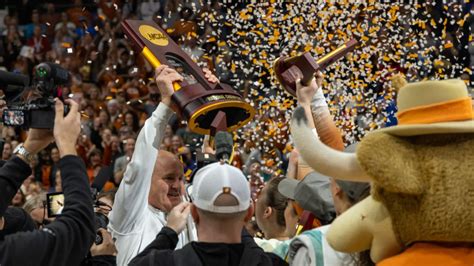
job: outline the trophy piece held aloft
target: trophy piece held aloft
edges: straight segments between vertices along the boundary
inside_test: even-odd
[[[254,108],[244,101],[240,94],[233,90],[229,85],[222,83],[212,84],[207,81],[201,68],[168,36],[166,32],[155,23],[151,21],[131,20],[125,20],[122,24],[125,33],[130,41],[132,41],[135,49],[145,57],[155,68],[162,64],[165,64],[177,70],[185,79],[181,82],[175,82],[173,85],[175,91],[172,97],[172,109],[187,120],[189,128],[193,131],[200,134],[211,134],[213,121],[216,123],[215,119],[226,119],[224,121],[228,131],[233,131],[243,126],[251,120],[255,113]],[[225,115],[216,116],[221,110]]]
[[[350,40],[348,42],[316,61],[310,54],[309,51],[300,55],[292,57],[281,57],[276,60],[273,66],[277,79],[287,92],[296,97],[296,79],[301,78],[302,85],[308,85],[316,72],[325,68],[345,55],[353,50],[357,44],[357,40]]]

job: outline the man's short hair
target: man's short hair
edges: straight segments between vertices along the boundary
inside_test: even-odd
[[[217,213],[204,210],[197,208],[200,215],[204,216],[211,219],[227,221],[229,220],[240,219],[244,217],[247,213],[247,210],[241,211],[242,212],[228,213]],[[227,194],[221,194],[216,198],[215,202],[214,202],[216,206],[234,206],[238,205],[238,201],[233,195]]]

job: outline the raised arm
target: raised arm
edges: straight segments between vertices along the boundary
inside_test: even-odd
[[[161,66],[156,69],[156,80],[162,96],[162,100],[150,118],[147,119],[144,126],[139,133],[132,158],[126,169],[124,176],[116,195],[114,205],[110,217],[109,228],[114,232],[121,234],[127,233],[132,231],[137,222],[141,220],[142,216],[148,205],[148,196],[152,179],[152,174],[156,160],[158,155],[158,151],[167,123],[173,112],[169,107],[171,103],[171,96],[173,92],[172,82],[182,80],[182,78],[177,72],[171,72],[169,67]]]
[[[298,89],[297,94],[298,98],[298,102],[303,109],[307,117],[312,117],[308,124],[320,141],[329,147],[333,148],[333,149],[342,151],[344,149],[344,145],[340,131],[336,126],[332,117],[329,111],[327,103],[321,88],[323,75],[319,71],[316,75],[316,80],[311,81],[312,86],[304,87],[298,82]],[[296,163],[289,164],[289,169],[290,177],[301,179],[314,170],[308,165],[300,155],[297,156]]]
[[[300,105],[294,111],[291,122],[291,134],[301,156],[310,167],[324,175],[344,180],[353,181],[370,181],[370,177],[362,170],[358,162],[355,154],[344,153],[332,147],[328,147],[318,136],[320,131],[316,132],[313,117],[311,110],[311,101],[319,87],[313,79],[309,86],[301,86],[300,82],[296,83],[298,87],[297,91],[298,101]]]
[[[321,72],[317,72],[316,79],[311,80],[311,86],[303,87],[298,81],[298,91],[297,89],[298,103],[304,108],[306,116],[314,118],[308,124],[309,127],[316,128],[317,134],[322,143],[334,149],[342,151],[344,148],[344,144],[339,130],[336,126],[332,117],[329,111],[327,103],[321,88],[323,76]]]
[[[334,149],[342,151],[344,148],[344,144],[342,138],[341,133],[337,127],[332,116],[331,115],[323,93],[321,89],[319,89],[314,96],[311,104],[311,108],[313,119],[315,126],[316,130],[321,141],[328,146]]]

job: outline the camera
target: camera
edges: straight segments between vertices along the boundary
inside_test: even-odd
[[[61,215],[62,210],[64,206],[64,193],[60,192],[47,193],[47,201],[46,201],[48,217],[56,217]],[[95,222],[96,226],[95,228],[97,233],[95,239],[95,244],[98,245],[102,243],[103,239],[102,235],[98,231],[99,228],[107,229],[109,221],[108,217],[104,214],[96,211],[95,214]],[[102,204],[96,199],[96,193],[92,193],[94,199],[94,203],[93,207],[96,208]],[[92,188],[91,191],[95,191]]]
[[[0,71],[0,84],[3,88],[6,96],[7,104],[8,109],[4,110],[2,115],[3,123],[9,126],[20,127],[24,129],[34,128],[47,129],[52,129],[54,125],[55,110],[54,107],[54,98],[60,98],[62,101],[62,87],[70,85],[70,75],[68,71],[57,64],[47,62],[43,62],[34,67],[31,82],[29,77],[24,75]],[[65,115],[68,111],[68,106],[65,106]]]
[[[61,214],[62,210],[64,206],[64,194],[61,192],[53,192],[47,194],[47,202],[46,200],[47,213],[48,217],[55,217]]]
[[[95,230],[96,228],[96,236],[94,241],[96,245],[99,245],[103,242],[103,238],[102,234],[97,230],[101,228],[103,229],[107,229],[107,228],[109,221],[108,217],[104,214],[100,212],[95,212],[95,217],[96,225]]]

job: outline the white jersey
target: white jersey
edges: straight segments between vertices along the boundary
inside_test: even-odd
[[[117,265],[126,265],[155,239],[162,227],[166,225],[166,218],[165,213],[149,205],[148,201],[148,197],[152,180],[152,174],[160,146],[167,123],[173,112],[169,107],[161,103],[145,123],[138,136],[136,143],[134,152],[130,162],[127,166],[123,179],[116,194],[108,228],[115,240],[115,244],[118,252],[117,259]],[[181,248],[186,244],[197,239],[196,234],[196,230],[191,220],[186,228],[179,236],[179,241],[176,248]]]

